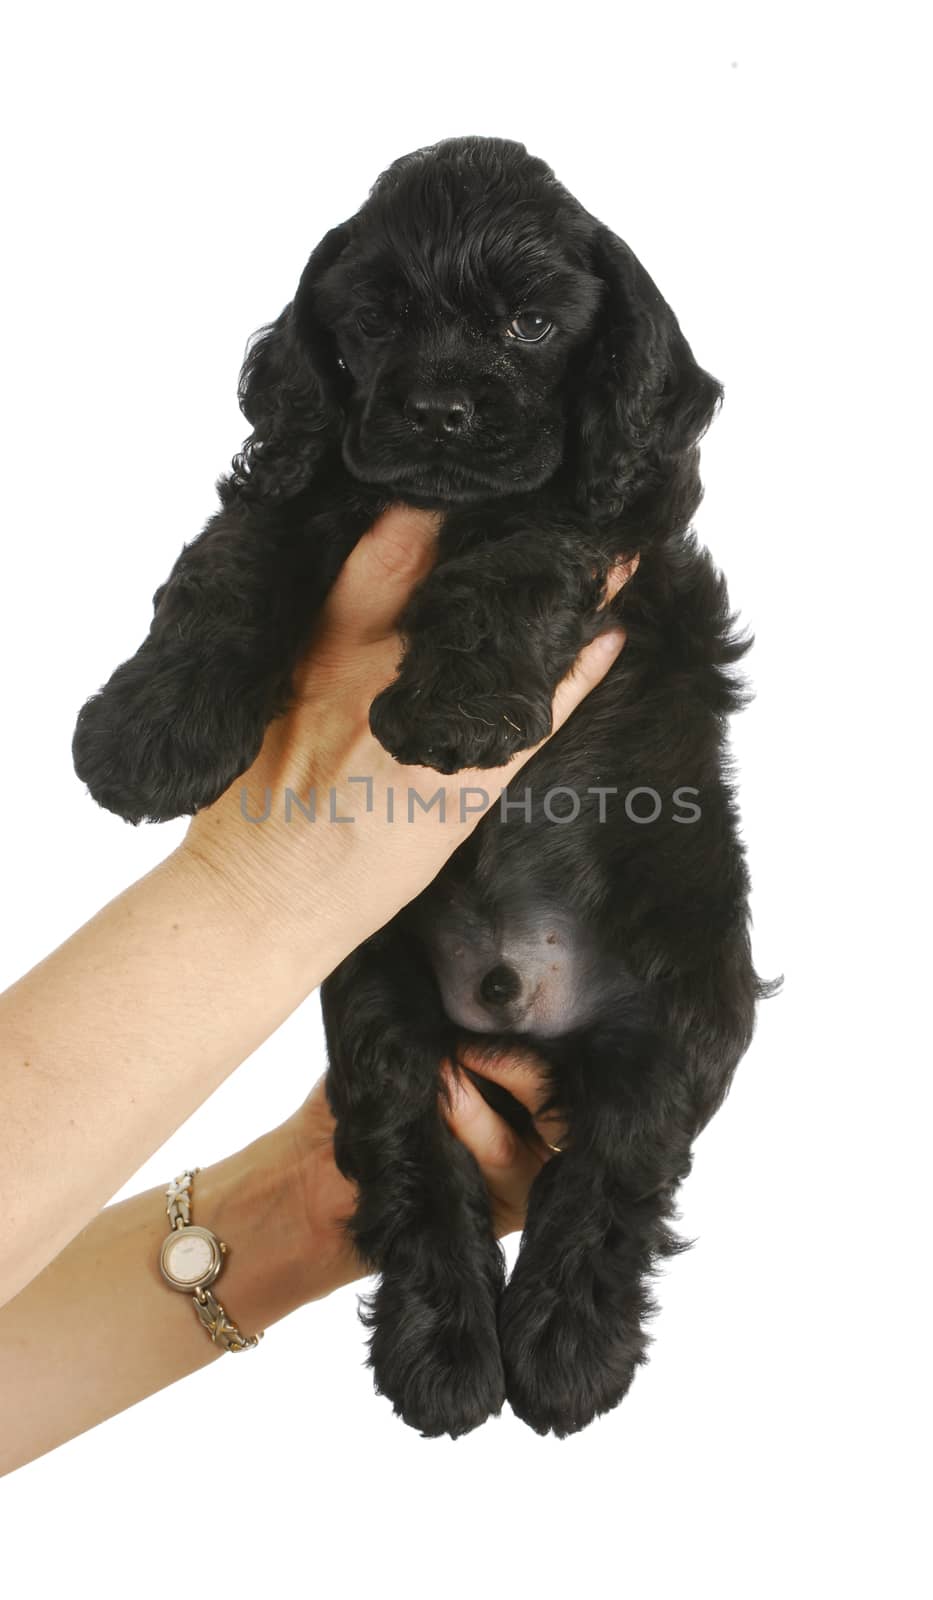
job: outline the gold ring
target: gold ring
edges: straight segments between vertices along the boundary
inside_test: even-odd
[[[544,1142],[549,1150],[556,1154],[563,1153],[562,1147],[551,1143],[545,1139]]]

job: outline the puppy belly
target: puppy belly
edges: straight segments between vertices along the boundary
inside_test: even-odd
[[[514,1033],[547,1038],[561,1036],[592,1021],[612,1000],[633,992],[637,984],[624,967],[597,948],[591,934],[578,920],[546,904],[526,905],[519,911],[478,913],[474,908],[454,901],[425,913],[420,932],[435,973],[446,1014],[457,1026],[475,1033]]]

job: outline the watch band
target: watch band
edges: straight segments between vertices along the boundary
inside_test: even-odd
[[[180,1175],[166,1187],[166,1212],[172,1229],[163,1242],[160,1254],[160,1270],[165,1281],[174,1289],[190,1294],[198,1317],[214,1343],[231,1352],[255,1348],[264,1334],[243,1335],[211,1291],[211,1286],[221,1272],[227,1247],[208,1230],[194,1225],[191,1219],[192,1191],[193,1178],[200,1169],[195,1168]],[[207,1250],[209,1260],[197,1276],[182,1280],[172,1274],[170,1267],[171,1254],[180,1234],[188,1231],[197,1236],[202,1251]]]

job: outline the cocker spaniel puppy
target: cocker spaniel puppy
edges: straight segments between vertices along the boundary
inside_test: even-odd
[[[492,809],[428,891],[342,964],[322,990],[339,1165],[360,1187],[352,1234],[379,1281],[367,1313],[374,1380],[405,1420],[428,1435],[465,1433],[508,1403],[534,1429],[566,1436],[618,1403],[645,1357],[652,1270],[679,1245],[669,1226],[694,1139],[722,1101],[750,1037],[761,984],[750,961],[746,871],[724,753],[727,717],[743,700],[733,669],[747,645],[735,633],[724,581],[689,529],[701,496],[697,443],[721,402],[721,385],[698,365],[673,313],[630,248],[583,208],[521,143],[457,137],[396,160],[353,218],[328,232],[308,260],[293,299],[247,350],[238,395],[253,432],[217,486],[220,505],[156,594],[149,637],[80,713],[74,740],[75,767],[97,801],[131,821],[170,819],[212,803],[255,759],[268,723],[288,706],[293,672],[324,596],[355,542],[392,501],[444,511],[436,563],[400,619],[406,651],[396,679],[371,706],[372,731],[393,756],[445,772],[497,766],[550,731],[552,691],[589,637],[621,618],[628,643],[609,674],[513,784],[511,807]],[[535,1047],[569,1133],[535,1182],[517,1265],[507,1284],[480,1171],[438,1113],[438,1066],[472,1041]],[[638,572],[607,609],[600,609],[611,564],[639,556]],[[483,1085],[490,1100],[520,1124],[516,1105]]]

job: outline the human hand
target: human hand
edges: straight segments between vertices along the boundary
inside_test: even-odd
[[[505,1088],[535,1119],[535,1130],[521,1136],[489,1106],[471,1080],[444,1063],[439,1084],[439,1112],[475,1160],[487,1185],[496,1237],[523,1229],[530,1188],[542,1166],[555,1157],[554,1146],[559,1145],[564,1126],[555,1116],[535,1117],[545,1095],[539,1062],[530,1050],[514,1047],[492,1056],[488,1050],[464,1050],[459,1063]],[[307,1273],[303,1297],[314,1300],[366,1275],[367,1269],[357,1254],[346,1228],[356,1203],[356,1187],[338,1171],[334,1154],[334,1123],[321,1077],[297,1113],[282,1127],[291,1141],[295,1159],[280,1161],[279,1170],[294,1187],[293,1209],[297,1212],[305,1240],[302,1255]]]
[[[215,804],[194,816],[182,848],[240,895],[246,908],[270,921],[296,918],[302,934],[313,924],[317,954],[328,940],[329,970],[426,887],[479,820],[480,811],[465,810],[465,791],[481,791],[492,805],[535,750],[521,751],[504,767],[443,777],[432,769],[396,763],[369,731],[369,707],[376,696],[395,676],[401,651],[395,624],[413,588],[432,568],[440,517],[402,505],[385,512],[352,552],[328,597],[311,645],[296,674],[292,708],[270,726],[257,762]],[[587,645],[554,696],[554,731],[607,671],[625,642],[621,629],[613,629]],[[609,599],[635,569],[635,563],[615,568],[606,592]],[[293,801],[287,810],[287,791],[307,808],[313,790],[317,820],[312,823]],[[422,809],[440,791],[442,811]],[[395,806],[394,820],[388,818],[390,792]]]

